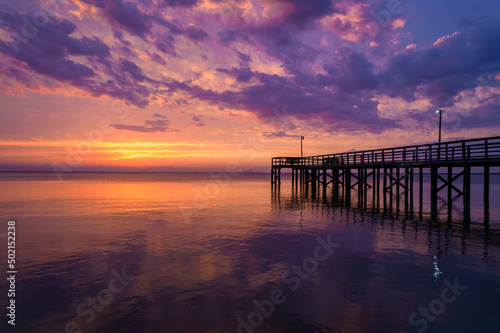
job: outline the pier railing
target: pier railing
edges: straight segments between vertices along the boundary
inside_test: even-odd
[[[309,167],[353,167],[360,166],[364,167],[373,166],[396,165],[420,165],[456,163],[464,162],[472,163],[477,162],[477,163],[500,162],[500,136],[440,143],[427,144],[362,151],[358,151],[334,154],[322,155],[303,157],[276,157],[272,158],[272,167],[288,167],[292,168]]]

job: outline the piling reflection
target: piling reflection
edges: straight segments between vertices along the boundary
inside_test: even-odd
[[[482,205],[469,205],[461,206],[462,195],[458,194],[453,197],[442,198],[438,196],[435,203],[431,203],[430,211],[425,209],[430,199],[421,193],[425,192],[418,189],[414,191],[403,191],[398,193],[397,189],[383,193],[378,185],[379,181],[375,175],[372,185],[356,189],[340,184],[329,186],[320,186],[294,181],[291,189],[280,184],[273,186],[272,194],[272,206],[274,210],[299,210],[302,217],[302,211],[312,211],[333,216],[339,216],[342,223],[358,223],[362,225],[367,221],[385,226],[389,225],[391,229],[400,228],[404,236],[409,227],[414,233],[419,233],[425,230],[428,234],[429,244],[434,236],[437,243],[436,259],[438,263],[443,250],[440,243],[444,243],[444,252],[448,248],[450,232],[456,236],[460,231],[461,245],[461,253],[466,254],[471,241],[476,242],[481,242],[483,246],[482,256],[487,260],[489,256],[489,247],[493,244],[500,245],[500,229],[496,224],[493,229],[490,224],[490,217],[489,204],[485,204],[483,214],[477,214]],[[475,217],[473,221],[471,210],[475,210]],[[418,199],[414,199],[417,190]]]

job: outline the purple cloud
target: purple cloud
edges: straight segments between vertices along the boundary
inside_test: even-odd
[[[217,68],[216,70],[219,72],[225,73],[236,78],[238,82],[246,82],[248,81],[252,78],[253,74],[249,67],[245,67],[241,68],[232,67],[231,69],[227,69]]]
[[[289,137],[293,138],[297,138],[299,136],[295,135],[291,135],[287,133],[284,131],[276,131],[278,132],[264,133],[263,135],[269,138],[275,138],[273,137],[280,138]]]
[[[9,61],[3,72],[7,78],[33,89],[47,78],[77,87],[95,96],[108,95],[139,107],[146,107],[152,101],[159,100],[173,106],[187,104],[188,97],[252,112],[265,121],[274,117],[273,109],[288,106],[289,113],[298,119],[320,119],[326,128],[333,128],[378,132],[401,126],[397,121],[383,118],[379,112],[378,96],[382,95],[411,101],[428,97],[433,105],[429,108],[453,108],[462,92],[472,92],[483,84],[480,79],[486,75],[500,73],[500,24],[494,19],[461,20],[448,35],[433,45],[418,42],[418,48],[405,50],[403,45],[391,43],[396,33],[389,23],[373,38],[374,45],[358,50],[346,62],[338,52],[339,38],[354,30],[352,23],[338,20],[326,29],[319,20],[334,13],[349,14],[352,3],[326,0],[270,0],[286,5],[286,10],[270,19],[249,20],[241,17],[230,17],[222,21],[218,15],[199,9],[195,0],[134,1],[130,0],[84,0],[97,9],[97,16],[105,18],[92,33],[88,32],[94,18],[84,15],[81,20],[70,13],[53,16],[47,13],[47,22],[41,27],[26,27],[26,20],[31,22],[38,7],[24,3],[25,12],[18,10],[24,6],[0,6],[0,28],[12,36],[31,29],[32,36],[14,45],[4,39],[0,43],[0,51]],[[240,84],[214,91],[192,84],[200,74],[183,69],[180,79],[177,69],[168,67],[184,61],[206,61],[207,65],[198,68],[215,68],[216,72],[234,77]],[[486,106],[471,111],[470,124],[487,125],[480,110],[494,119],[493,111],[498,105],[498,95],[492,93],[480,101]],[[384,9],[388,3],[357,0],[357,12],[362,24],[375,20],[373,13]],[[141,126],[116,124],[116,128],[147,132],[166,130],[168,125],[150,121]],[[273,74],[258,64],[271,60],[279,65],[283,74]],[[109,33],[103,33],[105,42],[99,38],[101,25],[109,24]],[[206,125],[195,115],[192,122],[198,126]],[[196,49],[192,55],[181,54],[179,50]],[[420,121],[426,121],[422,114],[409,115]],[[403,11],[398,17],[404,18],[407,13]]]
[[[241,61],[241,62],[246,63],[250,62],[251,58],[249,55],[242,53],[238,51],[235,52],[238,54],[238,55]]]
[[[151,29],[154,23],[158,24],[169,29],[170,33],[175,34],[184,35],[193,40],[200,40],[205,38],[209,35],[200,27],[191,26],[184,28],[178,24],[175,20],[171,21],[166,20],[157,12],[151,15],[147,14],[137,6],[134,2],[121,0],[85,0],[96,7],[101,9],[110,22],[117,24],[132,34],[140,37],[144,39],[147,35],[151,35]],[[195,4],[194,0],[182,2],[180,1],[164,1],[159,4],[160,8],[167,6],[175,7],[179,6],[184,7],[189,7]],[[172,49],[172,39],[162,46],[165,50]],[[146,3],[141,5],[151,8],[152,3]]]
[[[205,38],[208,37],[208,33],[206,32],[202,29],[197,27],[190,26],[185,30],[185,34],[194,40],[200,40]]]
[[[170,55],[175,56],[177,55],[175,49],[173,37],[169,36],[166,38],[162,38],[162,41],[157,41],[155,45],[158,50],[162,52]]]
[[[126,72],[130,74],[136,81],[140,82],[145,80],[148,79],[145,75],[144,77],[142,70],[134,63],[130,61],[125,59],[121,59],[121,70]]]
[[[131,33],[144,38],[146,34],[150,31],[152,22],[149,15],[144,14],[134,3],[120,0],[87,0],[87,2],[92,3],[97,7],[101,7],[108,18],[112,21],[117,23]]]
[[[88,79],[96,75],[93,69],[86,65],[67,58],[69,55],[85,56],[89,59],[94,58],[103,63],[110,54],[109,47],[96,37],[90,38],[86,37],[78,38],[70,37],[76,30],[76,26],[68,20],[60,21],[54,17],[48,15],[46,24],[42,27],[36,27],[27,23],[31,21],[31,16],[20,14],[3,5],[0,9],[1,28],[11,32],[20,42],[10,42],[0,41],[0,52],[23,62],[36,72],[47,75],[55,79],[71,81],[76,85],[84,85]],[[24,32],[24,36],[30,37],[29,39],[16,34],[19,31]]]
[[[310,0],[306,1],[300,0],[281,0],[282,2],[290,4],[293,6],[293,9],[287,18],[287,23],[302,24],[313,19],[317,19],[330,14],[334,12],[333,2],[330,0]]]
[[[412,50],[393,56],[388,60],[384,70],[378,77],[382,88],[392,97],[400,96],[410,101],[415,99],[415,92],[430,98],[436,106],[450,106],[454,104],[454,98],[462,91],[470,90],[480,85],[479,78],[484,74],[500,71],[500,29],[498,24],[475,27],[468,31],[451,35],[434,45],[424,50]]]
[[[146,120],[142,126],[136,125],[113,124],[111,126],[119,130],[125,130],[130,131],[147,133],[162,132],[166,132],[169,126],[170,121],[166,120]]]
[[[196,4],[197,4],[198,0],[161,0],[159,6],[160,4],[160,7],[168,6],[173,7],[190,7]]]

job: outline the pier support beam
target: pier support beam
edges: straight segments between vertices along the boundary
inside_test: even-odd
[[[404,189],[405,193],[404,197],[405,203],[405,214],[407,214],[409,210],[409,184],[410,168],[406,167],[405,168],[405,187]]]
[[[386,208],[387,204],[386,194],[387,190],[387,169],[385,166],[383,169],[383,203],[384,209]]]
[[[376,179],[377,179],[376,194],[377,205],[377,209],[379,209],[380,205],[380,168],[377,168]]]
[[[419,167],[419,218],[422,219],[423,209],[423,180],[424,176],[423,171],[423,167]]]
[[[451,212],[452,206],[452,194],[453,186],[452,188],[453,176],[453,168],[454,167],[450,166],[448,168],[448,187],[447,196],[448,212]]]
[[[412,166],[410,169],[410,185],[409,189],[410,193],[410,212],[413,216],[414,202],[414,169]]]
[[[332,170],[332,179],[334,186],[334,190],[337,194],[339,191],[339,185],[340,181],[339,176],[339,170],[340,169],[336,168]]]
[[[464,216],[464,220],[465,222],[470,221],[470,210],[471,188],[471,167],[469,166],[464,166],[463,187],[463,194]]]
[[[350,203],[351,197],[351,168],[346,168],[344,172],[344,179],[345,197],[346,203],[349,207]]]
[[[438,189],[437,185],[438,179],[438,167],[432,165],[431,170],[431,219],[436,220],[437,218],[437,199]]]
[[[323,190],[325,191],[327,187],[328,182],[327,181],[327,169],[325,168],[323,168],[322,172],[323,172],[322,176]]]
[[[484,190],[484,199],[483,197],[484,203],[484,209],[485,221],[489,221],[489,205],[490,179],[490,167],[485,165],[484,170],[484,186],[483,184]]]

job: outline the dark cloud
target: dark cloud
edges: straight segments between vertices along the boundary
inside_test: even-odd
[[[140,82],[153,82],[150,78],[145,75],[140,67],[132,61],[119,57],[117,62],[111,55],[110,49],[103,41],[96,37],[83,36],[79,38],[73,37],[77,32],[76,26],[71,22],[65,19],[61,20],[44,12],[47,17],[46,24],[30,30],[30,35],[21,42],[16,44],[0,41],[0,52],[12,58],[25,63],[32,71],[90,92],[92,96],[106,95],[124,100],[129,104],[133,104],[139,107],[144,107],[149,104],[148,98],[151,92]],[[0,27],[17,37],[16,32],[26,32],[26,22],[31,22],[33,16],[19,13],[3,5],[0,9]],[[11,72],[11,76],[27,87],[31,87],[35,84],[23,80],[20,72]],[[115,31],[114,36],[124,44],[123,33]],[[127,53],[122,48],[122,52],[131,57],[136,55],[131,51]]]
[[[145,123],[146,126],[157,127],[167,127],[169,122],[171,122],[168,120],[149,120],[145,121]]]
[[[477,28],[464,32],[455,34],[442,39],[439,43],[423,50],[411,50],[394,56],[389,59],[385,68],[379,76],[381,85],[391,97],[402,97],[409,101],[414,99],[416,90],[419,94],[432,99],[433,105],[442,106],[450,106],[454,104],[454,98],[462,91],[470,90],[480,85],[479,78],[484,74],[500,71],[500,26],[496,25]]]
[[[273,108],[289,105],[289,114],[304,119],[320,117],[327,123],[336,123],[340,128],[355,130],[363,130],[377,132],[389,128],[399,127],[394,120],[378,118],[377,103],[372,100],[374,92],[347,83],[344,89],[336,89],[326,90],[324,83],[317,82],[314,76],[310,74],[307,80],[312,83],[307,86],[302,86],[295,78],[254,72],[253,77],[257,78],[260,83],[245,87],[238,91],[217,92],[189,86],[185,83],[173,82],[169,84],[171,90],[186,90],[197,98],[218,104],[223,103],[235,108],[240,108],[254,112],[263,119],[270,119],[276,117]],[[360,71],[367,70],[360,66]],[[335,72],[343,72],[340,68]]]
[[[168,128],[169,124],[169,120],[146,120],[143,126],[135,125],[113,124],[111,126],[119,130],[125,130],[130,131],[147,133],[162,132],[166,132]]]
[[[409,101],[414,100],[417,92],[425,97],[429,97],[435,105],[440,107],[453,105],[455,97],[461,92],[481,86],[480,77],[486,73],[500,71],[500,41],[499,25],[483,25],[443,39],[440,43],[424,49],[407,51],[389,57],[380,74],[375,67],[362,53],[354,53],[349,60],[335,58],[323,66],[326,74],[313,75],[308,68],[299,65],[305,61],[314,60],[318,54],[315,50],[301,42],[293,27],[284,26],[253,30],[254,35],[266,48],[267,53],[282,60],[284,69],[293,76],[288,78],[260,73],[250,74],[259,79],[259,83],[236,92],[217,93],[199,89],[194,92],[199,98],[229,104],[234,107],[240,107],[251,110],[263,118],[272,118],[271,105],[292,105],[289,111],[299,118],[307,118],[320,115],[325,121],[335,123],[341,128],[360,129],[375,131],[399,126],[396,122],[388,119],[380,119],[378,115],[378,103],[374,101],[374,96],[386,94],[392,97],[402,97]],[[217,70],[237,77],[241,69],[233,67],[229,69]]]
[[[459,132],[464,129],[485,128],[495,126],[500,123],[500,96],[496,95],[488,104],[472,108],[466,112],[460,109],[444,109],[442,125],[444,131],[448,133]],[[436,124],[437,115],[434,110],[426,112],[409,112],[408,115],[411,118],[416,120],[420,123],[428,122]],[[479,102],[487,102],[483,100]]]
[[[497,126],[500,122],[500,97],[495,102],[487,105],[472,109],[469,114],[463,115],[459,115],[455,116],[453,120],[448,124],[445,121],[443,124],[445,129],[450,128],[450,129],[465,128],[469,129],[478,128],[484,128],[493,126]]]
[[[177,55],[175,49],[173,37],[169,36],[166,38],[162,38],[161,41],[157,41],[155,45],[159,51],[170,55],[175,56]]]
[[[199,27],[190,25],[186,27],[181,26],[178,22],[174,21],[166,21],[163,19],[158,17],[154,19],[161,25],[169,29],[169,32],[174,35],[181,35],[186,37],[194,41],[199,41],[204,39],[209,36],[207,32],[203,29]],[[170,42],[172,43],[173,38],[169,38]],[[163,39],[160,40],[163,41]]]
[[[165,115],[162,115],[158,113],[154,113],[153,116],[153,117],[162,118],[164,119],[167,118]]]
[[[247,63],[250,62],[251,58],[249,55],[242,53],[238,51],[235,52],[238,54],[238,55],[240,59],[243,63]]]
[[[174,20],[170,21],[166,20],[157,12],[151,15],[146,13],[137,6],[134,2],[121,0],[87,0],[85,1],[101,9],[109,21],[119,25],[130,33],[145,39],[147,35],[151,35],[151,29],[154,23],[168,28],[170,33],[179,35],[183,35],[193,40],[200,40],[205,38],[209,35],[202,28],[194,26],[189,26],[185,28],[181,26]],[[165,53],[173,53],[173,41],[171,37],[166,40],[157,40],[157,47]],[[158,5],[161,7],[170,6],[177,6],[188,7],[194,5],[197,1],[164,1]],[[147,8],[154,8],[152,3],[146,1],[142,4]],[[120,38],[122,37],[115,34],[115,37]]]
[[[326,74],[313,74],[307,68],[303,69],[299,66],[287,55],[282,55],[287,71],[292,75],[287,77],[256,72],[252,72],[249,68],[242,68],[218,69],[216,70],[235,77],[240,81],[245,82],[254,77],[256,83],[245,87],[238,91],[215,92],[194,87],[187,87],[186,83],[175,82],[170,85],[171,89],[187,90],[199,99],[226,104],[232,107],[245,109],[254,112],[263,119],[270,119],[276,117],[273,111],[275,107],[289,106],[290,114],[303,119],[308,119],[320,117],[325,123],[334,123],[340,128],[352,130],[362,130],[378,132],[388,128],[400,127],[394,120],[380,118],[378,114],[378,103],[373,100],[376,93],[379,93],[380,83],[373,64],[368,61],[366,57],[356,53],[348,63],[338,58],[326,63],[323,68]]]
[[[201,127],[206,126],[206,125],[201,118],[201,115],[191,114],[193,122],[192,125],[199,127]]]
[[[166,6],[175,7],[189,7],[193,6],[197,4],[198,0],[163,0],[159,2],[159,6],[162,7]]]
[[[200,40],[205,38],[208,37],[208,33],[206,33],[203,29],[196,27],[190,26],[185,30],[185,34],[190,38],[194,40]]]
[[[284,66],[288,69],[296,67],[298,61],[314,60],[319,53],[318,50],[312,47],[305,45],[302,41],[299,34],[300,30],[295,27],[284,25],[276,25],[276,26],[253,29],[250,33],[254,34],[265,47],[268,54],[278,58],[284,62]]]
[[[287,23],[301,24],[311,20],[317,19],[333,13],[334,11],[333,2],[330,0],[306,0],[308,1],[300,0],[281,0],[281,2],[287,3],[292,5],[293,9],[287,18]]]
[[[76,26],[68,20],[60,20],[48,15],[46,24],[41,27],[31,26],[25,22],[30,22],[31,16],[18,13],[4,6],[0,10],[0,21],[1,27],[11,32],[21,43],[0,41],[0,52],[23,62],[36,72],[47,75],[58,80],[70,81],[79,86],[85,85],[88,79],[96,76],[94,70],[86,65],[67,58],[72,55],[87,57],[90,61],[93,57],[100,62],[105,62],[110,54],[109,47],[96,37],[90,38],[86,37],[76,38],[71,36],[76,30]],[[18,31],[23,32],[27,39],[17,34]]]
[[[226,29],[217,33],[219,40],[222,44],[228,44],[237,40],[240,35],[236,30]]]
[[[223,69],[221,68],[215,69],[219,72],[225,73],[234,77],[240,82],[245,82],[249,81],[252,77],[253,73],[249,67],[245,67],[241,68],[232,67],[231,69]]]
[[[121,59],[121,70],[126,72],[130,74],[133,78],[134,79],[139,82],[143,81],[147,79],[147,77],[143,75],[142,69],[140,68],[134,63],[126,59]]]
[[[374,89],[376,89],[378,85],[378,77],[374,73],[374,68],[373,64],[369,62],[365,56],[356,53],[348,62],[338,61],[326,63],[323,68],[327,74],[319,74],[314,77],[315,85],[316,83],[319,87],[326,86],[332,86],[346,92],[363,91]],[[307,76],[301,78],[304,82],[303,84],[307,83],[311,84],[311,80]]]
[[[38,87],[36,83],[32,79],[29,74],[22,70],[9,66],[6,71],[2,71],[8,77],[12,78],[21,83],[25,86],[29,88],[36,88]]]
[[[132,44],[128,41],[124,39],[124,36],[122,32],[121,31],[117,31],[115,30],[113,34],[115,38],[116,38],[126,46],[130,47]]]
[[[278,132],[264,133],[263,135],[269,138],[273,138],[276,137],[276,138],[291,137],[296,138],[300,136],[294,135],[290,135],[284,131],[276,131]]]
[[[152,22],[149,15],[144,14],[134,3],[120,0],[105,1],[104,11],[108,17],[119,24],[131,33],[143,37],[150,31]]]
[[[400,18],[404,19],[409,6],[407,0],[395,1],[397,2],[387,1],[383,1],[372,3],[368,6],[364,6],[358,7],[358,11],[359,21],[355,22],[351,21],[344,21],[337,19],[332,23],[331,28],[337,35],[345,37],[349,35],[354,36],[356,41],[347,43],[351,49],[383,56],[389,55],[393,53],[394,46],[393,42],[396,32],[392,25],[396,19]],[[343,14],[347,14],[345,10],[350,7],[343,7],[339,12]],[[377,48],[369,47],[372,42],[377,43]],[[390,6],[392,12],[387,11]],[[366,1],[357,1],[361,3]]]
[[[149,57],[154,61],[162,65],[166,65],[167,63],[159,54],[155,53],[150,53],[148,52]]]

